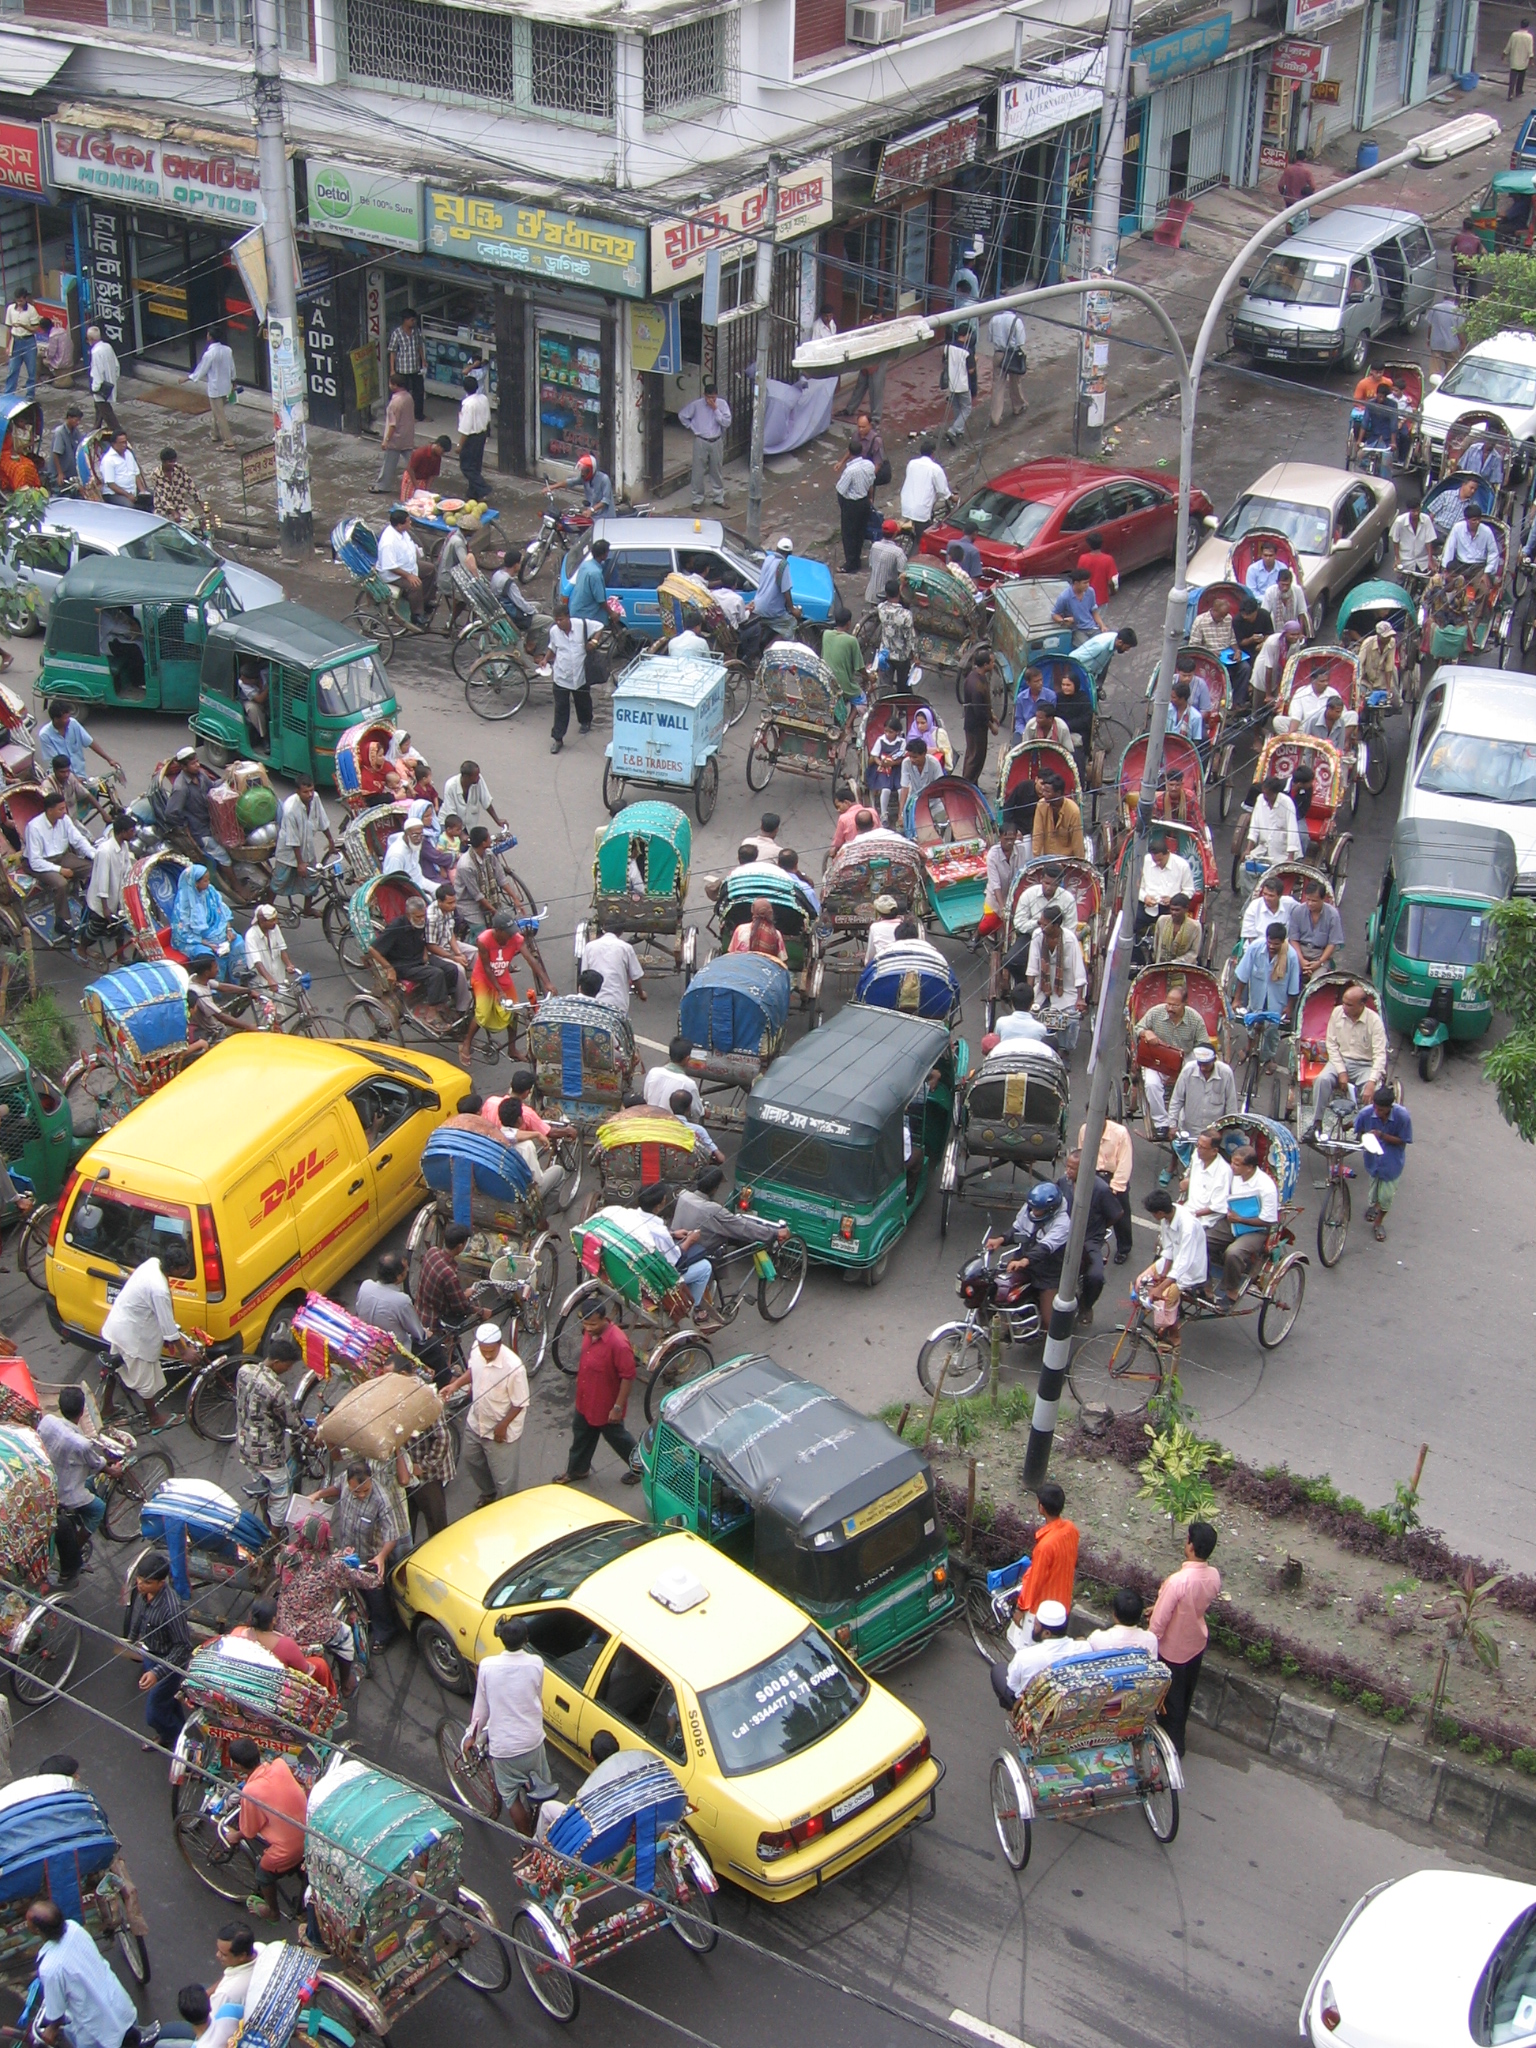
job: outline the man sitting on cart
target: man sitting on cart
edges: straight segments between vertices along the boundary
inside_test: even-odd
[[[1187,984],[1181,979],[1169,978],[1164,1001],[1153,1006],[1141,1018],[1138,1029],[1139,1040],[1149,1039],[1175,1049],[1183,1062],[1187,1062],[1199,1046],[1210,1044],[1210,1035],[1202,1015],[1187,1004]],[[1155,1128],[1160,1131],[1167,1125],[1168,1113],[1164,1076],[1151,1066],[1142,1067],[1142,1083]]]
[[[1267,1069],[1276,1061],[1281,1033],[1288,1029],[1301,988],[1300,957],[1289,936],[1288,925],[1277,919],[1267,927],[1262,937],[1250,943],[1236,967],[1234,980],[1244,995],[1244,1021],[1251,1032],[1255,1025],[1262,1025],[1260,1056]]]
[[[1203,937],[1201,924],[1190,913],[1190,897],[1183,892],[1176,892],[1168,901],[1166,911],[1158,918],[1153,930],[1152,955],[1153,965],[1193,966],[1198,964]]]
[[[446,1022],[448,1010],[455,1007],[462,1017],[470,1010],[471,996],[461,970],[457,971],[455,983],[449,980],[449,969],[456,969],[456,962],[441,964],[428,947],[426,936],[426,905],[421,896],[409,896],[404,914],[388,923],[377,935],[367,954],[389,987],[417,999]]]
[[[1288,917],[1291,937],[1300,954],[1304,979],[1308,979],[1328,966],[1345,945],[1343,923],[1336,907],[1329,899],[1321,877],[1309,876],[1303,881],[1300,902],[1293,902]]]
[[[642,1189],[635,1208],[611,1204],[596,1213],[613,1221],[623,1231],[663,1257],[674,1268],[691,1297],[697,1313],[713,1272],[709,1260],[697,1254],[696,1234],[687,1230],[675,1238],[660,1216],[670,1192],[659,1183]],[[702,1318],[697,1325],[702,1330],[707,1326]]]
[[[572,1802],[548,1800],[539,1807],[534,1833],[536,1841],[545,1842],[551,1829],[572,1803],[579,1803],[591,1795],[610,1789],[629,1777],[654,1775],[658,1765],[670,1770],[671,1766],[651,1748],[622,1749],[614,1733],[607,1729],[599,1729],[593,1736],[589,1749],[595,1764],[578,1789]],[[675,1719],[675,1706],[669,1718]]]
[[[1471,610],[1470,625],[1475,629],[1484,610],[1490,608],[1502,567],[1502,558],[1497,536],[1492,526],[1485,524],[1475,502],[1468,501],[1461,517],[1451,528],[1442,551],[1442,568],[1447,572],[1458,566],[1468,571],[1468,593]]]
[[[1208,1274],[1208,1249],[1205,1228],[1187,1204],[1176,1205],[1166,1189],[1154,1188],[1144,1199],[1144,1206],[1159,1229],[1158,1257],[1137,1279],[1136,1291],[1152,1303],[1154,1329],[1171,1345],[1176,1367],[1181,1343],[1180,1307],[1184,1296],[1205,1287]]]
[[[258,1860],[257,1888],[246,1900],[247,1909],[256,1919],[277,1919],[277,1877],[299,1869],[304,1857],[307,1796],[287,1761],[279,1755],[264,1763],[258,1743],[244,1735],[230,1742],[227,1753],[230,1765],[241,1777],[241,1802],[237,1813],[220,1824],[220,1835],[230,1847],[235,1839],[249,1843]]]
[[[1348,1090],[1357,1102],[1367,1102],[1385,1079],[1388,1057],[1388,1040],[1379,1012],[1369,1004],[1364,986],[1353,982],[1329,1015],[1325,1037],[1327,1063],[1316,1081],[1313,1117],[1307,1136],[1314,1141],[1319,1137],[1332,1097],[1341,1089]]]
[[[1225,1230],[1219,1223],[1210,1230],[1210,1245],[1213,1252],[1227,1239],[1221,1274],[1214,1290],[1215,1306],[1227,1313],[1266,1251],[1269,1232],[1279,1219],[1278,1188],[1272,1177],[1260,1167],[1255,1149],[1245,1146],[1233,1155]]]
[[[709,1260],[712,1267],[724,1256],[742,1246],[783,1244],[789,1236],[788,1224],[768,1220],[720,1203],[715,1198],[725,1179],[722,1167],[710,1164],[697,1176],[694,1186],[679,1191],[674,1208],[673,1227],[678,1232],[691,1237],[698,1256]]]
[[[1006,1664],[1000,1660],[990,1665],[991,1684],[1000,1706],[1010,1713],[1034,1677],[1062,1659],[1082,1653],[1082,1646],[1068,1635],[1068,1609],[1057,1599],[1042,1602],[1035,1616],[1035,1636],[1020,1645]]]
[[[1150,834],[1141,876],[1135,920],[1135,935],[1139,940],[1154,927],[1175,895],[1182,894],[1188,903],[1194,896],[1194,877],[1189,861],[1170,848],[1166,834],[1155,828]]]
[[[1088,975],[1074,921],[1068,926],[1063,905],[1053,902],[1045,906],[1031,943],[1026,972],[1033,991],[1033,1009],[1043,1020],[1059,1052],[1068,1059],[1075,1048],[1087,1002]]]

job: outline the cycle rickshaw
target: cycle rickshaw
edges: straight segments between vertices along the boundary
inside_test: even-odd
[[[1308,1102],[1328,1062],[1326,1032],[1333,1013],[1347,988],[1358,985],[1365,992],[1366,1006],[1381,1017],[1381,997],[1368,975],[1331,967],[1313,975],[1303,986],[1296,1011],[1296,1131],[1299,1139],[1309,1127],[1312,1120]],[[1352,1091],[1341,1086],[1333,1100],[1342,1108],[1350,1103]]]
[[[1095,788],[1101,786],[1111,730],[1123,730],[1117,722],[1101,715],[1100,686],[1090,669],[1070,652],[1043,652],[1033,655],[1027,666],[1039,672],[1044,688],[1056,695],[1059,716],[1063,679],[1070,679],[1077,695],[1089,705],[1091,715],[1086,738],[1074,731],[1073,744],[1084,786]],[[1016,745],[1025,735],[1021,720],[1027,721],[1027,700],[1022,696],[1022,684],[1012,701],[1004,720]]]
[[[916,844],[921,855],[927,901],[945,933],[960,937],[974,931],[982,915],[985,901],[987,853],[998,839],[998,826],[992,808],[978,788],[956,776],[943,776],[907,801],[903,823],[906,836]]]
[[[1102,968],[1104,880],[1096,866],[1088,860],[1044,855],[1027,863],[1015,882],[1006,911],[1005,927],[999,942],[989,942],[989,976],[985,1020],[988,1031],[995,1029],[999,1004],[1008,995],[1004,963],[1010,951],[1029,940],[1038,923],[1028,912],[1025,900],[1047,866],[1058,870],[1058,893],[1064,893],[1072,904],[1076,933],[1087,973],[1090,1005],[1095,1001]]]
[[[344,731],[338,741],[335,760],[335,783],[349,820],[388,803],[406,801],[405,788],[413,783],[407,764],[390,759],[389,749],[401,735],[399,727],[390,719],[377,717],[356,723]]]
[[[659,1185],[673,1198],[685,1188],[692,1188],[708,1161],[688,1123],[664,1108],[636,1105],[620,1111],[597,1129],[593,1152],[600,1187],[589,1202],[589,1212],[615,1204],[634,1207],[644,1189]]]
[[[378,568],[378,535],[361,518],[349,516],[337,522],[329,534],[332,557],[346,572],[357,589],[350,613],[362,634],[376,642],[379,660],[387,665],[397,638],[421,631],[411,621],[409,600],[405,592],[392,586]]]
[[[1026,819],[1032,819],[1042,775],[1048,772],[1060,777],[1064,785],[1064,796],[1083,809],[1083,788],[1074,750],[1061,744],[1030,739],[1016,744],[1005,752],[999,767],[998,808],[1002,823],[1018,822],[1021,830],[1026,828]],[[1088,845],[1088,820],[1084,815],[1085,851]]]
[[[1271,543],[1276,550],[1277,566],[1289,567],[1298,588],[1304,586],[1301,564],[1293,543],[1285,534],[1273,529],[1253,527],[1234,543],[1229,556],[1228,577],[1231,583],[1242,587],[1245,594],[1247,590],[1246,578],[1250,569],[1261,561],[1264,546]]]
[[[42,1706],[67,1684],[80,1654],[81,1627],[66,1601],[49,1591],[49,1570],[58,1503],[54,1469],[38,1437],[30,1430],[0,1425],[0,1578],[7,1583],[0,1591],[0,1659],[7,1667],[11,1691],[20,1704]]]
[[[549,1826],[544,1838],[514,1851],[509,1873],[519,1896],[510,1934],[527,1987],[550,2018],[565,2024],[578,2016],[581,1972],[665,1927],[695,1954],[707,1954],[717,1943],[716,1876],[704,1851],[682,1823],[691,1805],[676,1775],[660,1757],[642,1759],[630,1750],[637,1767],[609,1785],[577,1793]],[[480,1811],[501,1805],[485,1761],[453,1753],[459,1737],[456,1724],[445,1723],[438,1736],[451,1781],[466,1804]],[[537,1808],[553,1796],[555,1786],[537,1780],[532,1795]]]
[[[115,1945],[135,1986],[141,1989],[151,1978],[146,1926],[136,1890],[103,1807],[76,1778],[50,1773],[19,1777],[0,1789],[0,1982],[19,1997],[25,1997],[35,1972],[40,1944],[25,1921],[26,1909],[37,1899],[51,1900],[102,1949]]]
[[[623,808],[606,827],[597,828],[590,919],[576,922],[573,947],[578,964],[595,925],[630,940],[647,969],[682,973],[685,983],[692,978],[696,959],[697,931],[683,928],[691,860],[691,827],[684,813],[672,804],[649,800]]]
[[[744,1121],[744,1104],[755,1080],[766,1071],[782,1047],[790,1002],[790,974],[786,966],[764,954],[722,954],[706,964],[685,988],[679,1010],[679,1030],[694,1044],[686,1068],[699,1084],[708,1125],[740,1130]]]
[[[996,1169],[1009,1168],[1008,1193],[1018,1193],[1019,1169],[1025,1168],[1030,1185],[1066,1151],[1069,1083],[1066,1065],[1053,1047],[1044,1041],[1024,1040],[999,1044],[961,1083],[954,1128],[945,1151],[940,1177],[940,1236],[947,1234],[953,1200],[966,1200],[968,1183],[984,1179],[988,1202],[1002,1196]]]
[[[345,878],[355,888],[380,872],[390,838],[404,829],[411,805],[405,800],[388,799],[367,805],[350,817],[341,834],[340,847]]]
[[[906,740],[913,736],[922,736],[930,757],[946,775],[954,771],[953,753],[934,707],[924,695],[910,690],[876,696],[864,711],[859,729],[860,768],[858,781],[870,794],[870,806],[885,823],[883,799],[888,790],[893,796],[892,821],[898,816],[900,807],[893,799],[899,791],[899,776]],[[877,757],[875,749],[886,741],[892,743],[895,750]]]
[[[1276,1182],[1279,1215],[1266,1234],[1263,1258],[1247,1272],[1240,1292],[1225,1312],[1217,1307],[1209,1287],[1185,1293],[1179,1313],[1184,1324],[1239,1321],[1255,1315],[1257,1340],[1263,1350],[1275,1350],[1293,1330],[1303,1302],[1309,1258],[1295,1248],[1294,1222],[1301,1210],[1294,1198],[1301,1171],[1301,1147],[1285,1124],[1249,1111],[1222,1119],[1215,1125],[1222,1153],[1229,1159],[1246,1146],[1255,1150],[1259,1167]],[[1133,1293],[1122,1325],[1094,1332],[1077,1347],[1068,1368],[1068,1385],[1084,1426],[1091,1434],[1103,1431],[1118,1417],[1138,1417],[1159,1392],[1170,1370],[1170,1348],[1154,1334],[1148,1302]]]
[[[871,925],[882,914],[875,909],[875,902],[885,896],[896,905],[896,917],[912,916],[920,927],[924,924],[927,875],[921,847],[883,831],[857,835],[832,857],[820,888],[821,909],[816,931],[826,970],[844,991],[852,987],[863,970]]]
[[[545,998],[530,1021],[527,1042],[529,1060],[535,1069],[535,1105],[551,1119],[573,1124],[585,1139],[622,1107],[639,1063],[632,1027],[623,1013],[595,998],[575,995]]]
[[[763,899],[772,904],[775,925],[785,944],[794,1002],[810,1015],[812,1027],[820,1021],[824,965],[820,929],[808,901],[787,872],[755,867],[726,875],[718,886],[709,928],[718,945],[713,958],[728,953],[732,935],[739,928],[750,923],[752,902]]]
[[[404,915],[411,897],[426,901],[421,892],[403,873],[373,876],[355,891],[348,905],[349,930],[340,949],[341,965],[357,992],[349,1002],[343,1016],[342,1037],[406,1045],[414,1040],[433,1049],[457,1048],[463,1041],[468,1013],[455,1012],[450,1003],[430,1006],[418,992],[420,984],[390,978],[373,961],[370,950],[387,925]],[[500,1035],[487,1032],[481,1059],[494,1065],[501,1055]],[[515,1003],[507,1006],[515,1023],[529,1015],[529,1005]]]
[[[952,1028],[958,1025],[962,1001],[959,979],[954,969],[928,948],[898,941],[862,969],[851,999],[857,1004],[900,1012],[948,1024]]]
[[[813,649],[793,640],[771,642],[761,658],[755,683],[763,712],[747,753],[746,778],[750,790],[765,790],[776,768],[795,775],[835,778],[843,774],[854,737],[851,716],[832,671]]]
[[[1214,915],[1209,915],[1211,896],[1219,886],[1219,876],[1208,830],[1201,824],[1158,817],[1154,828],[1161,831],[1170,852],[1184,859],[1190,869],[1193,886],[1188,913],[1201,925],[1200,965],[1208,965],[1215,951]],[[1123,900],[1127,886],[1131,903],[1139,901],[1141,876],[1126,879],[1123,871],[1136,843],[1133,832],[1126,832],[1115,851],[1108,894],[1110,901]]]
[[[1377,365],[1377,374],[1390,378],[1393,388],[1390,396],[1399,420],[1390,443],[1368,448],[1363,439],[1365,409],[1363,401],[1352,406],[1346,437],[1345,469],[1366,468],[1381,476],[1422,467],[1428,476],[1429,464],[1422,437],[1422,415],[1425,375],[1422,365],[1395,362]],[[1374,457],[1385,464],[1376,467],[1368,458]]]
[[[600,1303],[623,1329],[634,1347],[647,1391],[665,1369],[669,1384],[680,1384],[713,1367],[714,1358],[707,1342],[693,1327],[694,1304],[676,1269],[662,1254],[633,1236],[602,1210],[571,1231],[571,1242],[584,1277],[562,1303],[554,1326],[552,1349],[556,1364],[570,1377],[576,1373],[582,1339],[582,1318]]]
[[[1505,421],[1496,411],[1472,408],[1460,415],[1447,429],[1441,457],[1440,479],[1442,483],[1479,477],[1492,488],[1493,496],[1486,510],[1508,521],[1517,503],[1527,501],[1531,479],[1528,449],[1512,437]]]
[[[901,573],[901,595],[912,616],[916,647],[915,660],[927,672],[944,670],[962,673],[981,630],[982,611],[974,584],[951,573],[945,564],[916,556],[908,561]]]
[[[1125,1017],[1126,1049],[1121,1122],[1140,1115],[1147,1136],[1157,1136],[1142,1074],[1149,1069],[1160,1076],[1169,1095],[1185,1062],[1181,1052],[1145,1028],[1144,1021],[1149,1011],[1166,1002],[1170,983],[1183,981],[1187,1007],[1200,1017],[1219,1060],[1230,1060],[1230,1014],[1219,977],[1205,966],[1152,965],[1139,971],[1127,994]]]
[[[1208,786],[1217,791],[1220,817],[1226,818],[1232,802],[1232,770],[1236,741],[1228,729],[1232,725],[1231,670],[1226,662],[1206,649],[1186,644],[1177,650],[1175,680],[1197,678],[1203,684],[1209,700],[1209,709],[1202,714],[1202,736],[1198,747],[1208,771]],[[1160,663],[1153,668],[1144,693],[1147,706],[1147,720],[1150,725],[1151,705],[1159,681]]]
[[[1182,1767],[1174,1746],[1156,1718],[1173,1676],[1166,1664],[1140,1650],[1098,1655],[1089,1652],[1057,1661],[1029,1681],[1009,1716],[1009,1736],[990,1768],[990,1795],[997,1836],[1009,1866],[1021,1871],[1029,1861],[1035,1822],[1140,1805],[1157,1842],[1169,1844],[1178,1833]]]
[[[1300,689],[1309,688],[1320,697],[1332,689],[1340,698],[1346,712],[1358,711],[1357,695],[1358,679],[1355,652],[1341,646],[1315,645],[1299,648],[1286,662],[1276,700],[1276,712],[1287,715],[1291,698]]]
[[[674,570],[664,577],[657,591],[664,631],[656,646],[663,651],[674,636],[691,629],[706,640],[714,656],[726,668],[725,730],[729,730],[743,717],[752,695],[753,673],[740,657],[738,634],[713,590],[700,578]]]
[[[1374,797],[1384,792],[1391,773],[1386,740],[1386,719],[1404,706],[1415,707],[1419,697],[1421,668],[1417,604],[1407,589],[1392,582],[1377,580],[1357,585],[1340,602],[1335,623],[1345,648],[1357,656],[1375,636],[1378,624],[1384,620],[1394,628],[1393,652],[1397,676],[1396,703],[1388,690],[1365,688],[1362,676],[1358,693],[1359,740],[1364,752],[1363,780]]]
[[[115,1124],[127,1111],[166,1084],[205,1048],[189,1043],[188,1004],[183,972],[171,962],[163,960],[114,970],[88,985],[80,1002],[92,1026],[97,1044],[70,1066],[61,1083],[67,1100],[82,1113],[80,1124],[93,1114],[97,1134]]]
[[[993,711],[1000,721],[1009,719],[1026,668],[1046,654],[1071,654],[1074,636],[1073,625],[1056,620],[1053,612],[1064,585],[1060,576],[1041,579],[1016,579],[994,584],[991,593],[993,612],[991,634],[995,658]]]
[[[1333,888],[1334,901],[1341,906],[1346,890],[1352,834],[1340,828],[1339,810],[1348,792],[1350,775],[1339,749],[1321,737],[1287,733],[1266,739],[1255,770],[1254,789],[1259,789],[1268,775],[1278,774],[1295,803],[1305,862],[1325,868]],[[1234,839],[1233,888],[1238,887],[1242,845],[1246,842],[1247,822],[1240,822]],[[1297,801],[1298,788],[1307,800]]]
[[[153,1550],[165,1554],[172,1584],[182,1599],[190,1601],[198,1590],[216,1589],[234,1596],[252,1596],[266,1589],[281,1532],[276,1537],[263,1519],[211,1481],[173,1475],[166,1477],[140,1506],[138,1521],[139,1546],[122,1572],[121,1595],[126,1633],[136,1595],[136,1581],[143,1558]],[[300,1447],[301,1464],[314,1476],[326,1469],[323,1454],[316,1462]]]

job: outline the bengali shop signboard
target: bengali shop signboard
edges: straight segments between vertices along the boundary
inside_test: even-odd
[[[42,131],[39,125],[0,119],[0,187],[41,196],[44,189],[44,163]]]
[[[264,222],[257,158],[236,152],[117,133],[108,129],[84,129],[47,123],[49,179],[58,188],[125,203],[138,203],[248,228]]]
[[[644,298],[644,228],[580,217],[513,200],[459,194],[428,185],[426,196],[426,242],[429,250],[495,269],[535,275],[629,297]]]
[[[761,232],[768,215],[769,196],[767,182],[701,208],[687,216],[661,220],[651,227],[651,288],[655,296],[703,275],[707,253],[718,246],[724,254],[742,254]],[[832,216],[832,160],[826,157],[784,174],[780,181],[775,233],[776,243],[788,242],[830,223]]]

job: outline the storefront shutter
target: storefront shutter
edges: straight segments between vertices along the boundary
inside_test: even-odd
[[[28,201],[0,200],[0,276],[3,280],[4,296],[7,302],[20,284],[36,290],[38,237],[35,203]]]
[[[1230,90],[1235,73],[1233,66],[1221,66],[1193,77],[1188,192],[1190,196],[1219,182],[1224,172],[1224,151]]]

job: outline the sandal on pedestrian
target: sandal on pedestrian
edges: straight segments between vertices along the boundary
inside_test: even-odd
[[[1373,1233],[1377,1242],[1385,1242],[1386,1236],[1385,1230],[1383,1224],[1378,1221],[1373,1225]]]

